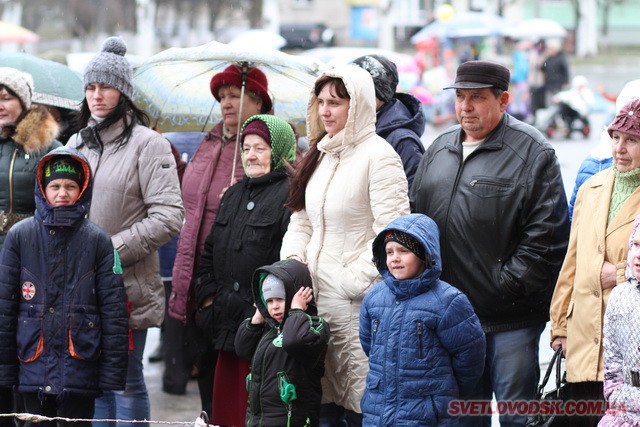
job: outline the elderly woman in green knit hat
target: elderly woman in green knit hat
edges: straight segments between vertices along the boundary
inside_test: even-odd
[[[250,117],[242,126],[241,141],[242,162],[245,172],[243,179],[231,187],[224,193],[214,225],[206,240],[203,254],[200,260],[195,290],[199,310],[196,321],[202,330],[209,331],[214,347],[218,354],[215,370],[213,392],[213,423],[225,425],[240,425],[244,419],[248,397],[244,381],[249,372],[249,361],[237,357],[234,346],[234,337],[241,322],[255,313],[251,288],[251,276],[257,268],[278,261],[282,238],[287,229],[291,213],[285,206],[289,188],[289,177],[296,154],[296,140],[293,129],[289,123],[275,116],[261,114]]]
[[[611,289],[625,281],[625,273],[628,249],[628,238],[631,233],[635,218],[640,210],[640,100],[636,99],[629,102],[621,109],[607,130],[611,140],[613,167],[600,172],[588,179],[579,189],[576,200],[568,249],[555,289],[550,308],[552,346],[555,351],[561,346],[566,358],[567,383],[571,383],[571,399],[603,400],[603,319]],[[570,425],[591,421],[593,426],[601,416],[594,415],[589,417],[581,416]]]

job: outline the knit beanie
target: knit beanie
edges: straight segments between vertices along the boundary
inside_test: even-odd
[[[264,279],[262,283],[262,290],[263,298],[265,302],[270,299],[275,298],[286,299],[286,294],[285,285],[283,281],[279,278],[272,274],[268,274]]]
[[[376,98],[384,102],[390,101],[395,93],[399,82],[398,72],[396,64],[384,56],[378,55],[365,55],[354,60],[353,63],[369,72],[373,79],[375,88]]]
[[[612,138],[613,131],[617,131],[635,136],[636,137],[640,137],[640,99],[634,99],[625,104],[617,114],[612,123],[608,126],[607,131]]]
[[[30,108],[32,100],[33,90],[34,84],[32,76],[29,74],[10,67],[0,67],[0,84],[10,89],[19,99],[22,105],[25,110]]]
[[[84,183],[84,174],[82,164],[71,156],[61,155],[53,158],[45,163],[42,178],[42,183],[44,188],[52,181],[58,179],[69,179],[75,181],[81,189]]]
[[[245,89],[255,94],[261,98],[263,102],[263,111],[271,111],[273,104],[268,92],[268,83],[266,75],[260,69],[253,67],[247,67],[245,81]],[[210,90],[215,99],[220,103],[219,89],[224,86],[234,86],[241,89],[242,83],[242,67],[238,65],[233,64],[224,69],[223,71],[214,75],[210,82]]]
[[[131,100],[133,89],[132,85],[133,71],[129,62],[125,57],[127,49],[125,42],[120,37],[109,37],[102,44],[101,52],[94,57],[88,64],[85,70],[84,77],[84,85],[85,89],[89,84],[96,83],[105,84],[115,88],[121,93]]]
[[[286,162],[291,163],[295,161],[296,157],[296,138],[291,125],[284,120],[276,116],[267,114],[253,115],[244,123],[241,130],[242,134],[242,141],[248,134],[255,134],[263,138],[271,147],[271,170],[273,171],[283,167]],[[241,151],[243,165],[245,166],[244,151]]]
[[[424,247],[416,238],[409,234],[402,231],[396,230],[389,230],[385,235],[384,241],[384,245],[391,241],[396,242],[408,249],[423,261],[426,261],[426,256]]]

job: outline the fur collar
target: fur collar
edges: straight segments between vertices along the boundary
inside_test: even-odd
[[[41,106],[32,106],[27,112],[23,119],[17,125],[13,138],[16,143],[22,146],[25,152],[32,154],[40,151],[46,148],[58,135],[60,131],[60,126],[46,108]]]

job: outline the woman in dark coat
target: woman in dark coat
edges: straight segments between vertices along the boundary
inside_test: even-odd
[[[223,425],[244,425],[248,397],[245,386],[245,379],[249,372],[249,362],[240,358],[235,354],[234,343],[235,334],[241,322],[255,313],[251,288],[251,276],[255,269],[279,260],[281,242],[289,224],[290,211],[284,208],[289,189],[288,166],[295,160],[296,140],[292,127],[285,121],[271,115],[254,115],[243,124],[242,139],[242,160],[246,175],[242,181],[232,186],[225,192],[213,227],[206,241],[198,272],[196,296],[200,312],[213,311],[213,315],[202,313],[201,319],[214,319],[206,325],[211,333],[213,344],[218,354],[214,377],[212,423]]]

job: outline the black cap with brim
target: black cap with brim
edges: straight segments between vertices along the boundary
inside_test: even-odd
[[[495,85],[470,82],[459,82],[452,85],[442,88],[445,89],[478,89],[492,87]]]
[[[465,62],[458,67],[454,84],[446,87],[443,89],[477,89],[493,87],[506,91],[509,87],[510,79],[510,72],[508,68],[500,64],[488,61],[479,60],[477,61],[469,61]]]

